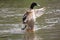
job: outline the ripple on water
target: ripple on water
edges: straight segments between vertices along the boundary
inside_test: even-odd
[[[58,23],[58,19],[60,18],[48,18],[50,19],[45,19],[45,22],[48,23]]]
[[[25,30],[21,30],[22,27],[25,27],[21,24],[0,24],[0,26],[10,26],[11,28],[7,30],[8,29],[2,30],[0,30],[0,33],[4,33],[2,34],[6,33],[17,34],[24,34]],[[34,30],[35,31],[41,29],[40,27],[39,29],[39,25],[35,25]],[[13,28],[12,29],[12,27],[13,27]]]
[[[57,27],[55,25],[59,23],[60,26],[60,16],[59,17],[57,16],[57,17],[54,17],[54,15],[60,15],[60,9],[57,9],[57,10],[51,10],[51,11],[49,11],[46,14],[54,14],[54,15],[50,15],[50,18],[49,17],[47,18],[47,17],[45,18],[45,22],[47,25],[45,25],[43,24],[41,28],[40,25],[38,23],[35,24],[35,28],[34,28],[35,30],[39,30],[39,37],[35,37],[35,39],[34,40],[37,40],[37,38],[40,38],[40,39],[38,39],[38,40],[44,40],[44,39],[48,39],[49,40],[49,39],[52,40],[53,39],[54,40],[54,39],[59,39],[60,38],[60,29],[58,30]],[[1,36],[8,36],[4,34],[24,34],[25,30],[21,30],[21,29],[24,25],[21,24],[0,24],[0,29],[2,27],[4,30],[0,30],[0,38]],[[10,18],[10,17],[15,17],[18,18],[18,16],[21,17],[23,14],[20,14],[20,12],[23,12],[21,10],[24,10],[22,9],[20,10],[20,9],[15,9],[13,8],[12,10],[11,8],[7,8],[7,9],[5,9],[3,8],[3,9],[0,9],[0,17],[2,17],[2,18]],[[8,40],[12,40],[13,39],[13,40],[20,40],[20,39],[17,38],[17,39],[12,38],[10,39],[10,38]],[[1,21],[4,22],[4,21],[7,21],[5,19],[0,20]],[[5,28],[8,28],[9,27],[9,29],[5,29]],[[41,38],[40,36],[42,36]],[[2,14],[2,13],[4,13]],[[51,17],[51,16],[53,16]],[[6,27],[4,28],[4,27]],[[40,31],[41,30],[41,32]],[[42,31],[42,30],[44,30]],[[17,14],[16,14],[17,13]],[[13,20],[12,20],[13,21]],[[10,21],[9,21],[10,22]],[[44,22],[43,22],[44,23]],[[41,33],[42,33],[42,34]],[[41,34],[41,35],[40,35]],[[21,40],[22,40],[22,39]]]

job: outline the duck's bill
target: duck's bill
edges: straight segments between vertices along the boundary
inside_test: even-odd
[[[37,6],[40,6],[38,3]]]

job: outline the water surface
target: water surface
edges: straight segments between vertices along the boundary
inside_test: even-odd
[[[20,31],[22,27],[25,26],[22,24],[22,16],[23,16],[23,14],[25,12],[26,9],[28,9],[28,8],[20,8],[18,7],[18,8],[13,7],[13,8],[9,6],[7,7],[7,6],[5,8],[0,8],[0,40],[60,40],[60,6],[59,5],[60,3],[59,2],[55,0],[55,1],[52,1],[52,2],[51,1],[47,1],[47,3],[48,5],[46,6],[47,8],[45,12],[45,14],[40,17],[37,18],[37,21],[35,22],[35,27],[36,29],[40,29],[32,33],[29,33],[29,32]],[[43,3],[42,4],[44,5]],[[56,6],[56,5],[58,5]],[[56,1],[56,2],[55,2]],[[4,3],[3,3],[4,4]],[[55,3],[55,4],[54,4]]]

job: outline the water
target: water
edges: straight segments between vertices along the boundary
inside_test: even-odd
[[[20,31],[23,26],[22,24],[22,20],[21,19],[23,15],[21,11],[18,10],[23,10],[23,14],[25,11],[24,12],[25,8],[24,9],[20,8],[12,8],[14,9],[10,8],[1,8],[0,11],[0,40],[59,40],[60,38],[60,24],[59,26],[60,22],[60,9],[52,9],[48,8],[47,10],[49,11],[45,11],[47,12],[43,15],[41,16],[43,17],[38,18],[37,23],[36,21],[35,27],[38,27],[35,29],[39,28],[41,28],[33,33],[30,33],[22,31]],[[18,12],[17,13],[17,11],[18,11]]]
[[[10,6],[9,8],[0,8],[0,40],[60,40],[60,9],[59,9],[60,7],[53,4],[51,5],[51,4],[48,4],[48,6],[44,15],[41,16],[42,16],[37,18],[37,20],[35,24],[35,29],[37,31],[30,33],[29,32],[26,32],[23,30],[22,32],[21,29],[25,25],[22,24],[22,16],[23,16],[23,14],[27,8],[11,8]],[[57,2],[57,1],[56,1]],[[50,2],[49,3],[50,3]],[[53,3],[53,2],[52,2]],[[57,4],[57,3],[56,4]],[[59,5],[59,4],[58,5]]]

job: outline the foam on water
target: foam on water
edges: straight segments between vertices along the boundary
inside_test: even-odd
[[[23,34],[27,31],[25,30],[21,30],[21,28],[12,28],[14,29],[10,29],[10,33],[15,34]],[[35,24],[34,31],[40,30],[38,29],[42,29],[40,28],[38,28]]]
[[[0,30],[1,35],[2,34],[6,33],[17,34],[24,34],[25,32],[25,30],[22,30],[20,29],[24,26],[18,24],[0,24],[0,26],[4,26],[2,25],[9,26],[14,26],[14,27],[7,30],[8,29],[4,30]],[[38,28],[37,24],[36,26],[35,24],[34,31],[37,31],[38,30],[42,28]],[[20,26],[21,26],[22,26],[21,28]]]
[[[8,27],[8,25],[15,26],[14,28],[11,28],[7,30],[0,30],[0,35],[3,34],[8,34],[6,33],[13,34],[23,34],[27,31],[26,30],[22,30],[20,29],[24,26],[20,27],[19,28],[19,24],[6,24]],[[52,25],[48,25],[41,27],[39,25],[35,25],[34,30],[35,31],[42,29],[48,29],[52,28],[52,26],[56,25],[54,24],[50,24]],[[2,24],[0,24],[0,25],[4,25]]]

